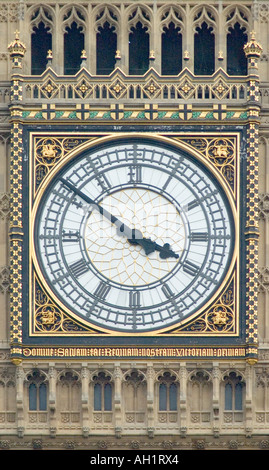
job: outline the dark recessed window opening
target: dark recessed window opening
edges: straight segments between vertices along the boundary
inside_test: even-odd
[[[109,75],[113,71],[115,64],[115,58],[117,47],[117,36],[114,30],[114,27],[111,27],[107,21],[103,27],[98,27],[98,32],[96,37],[97,49],[97,55],[96,60],[97,62],[96,67],[98,75]]]
[[[180,28],[176,27],[173,23],[170,23],[169,28],[165,27],[162,36],[162,75],[177,75],[182,69],[182,36],[180,32]]]
[[[45,27],[44,23],[42,21],[38,26],[33,28],[33,32],[31,36],[31,71],[32,75],[38,75],[43,73],[46,68],[47,62],[47,56],[48,50],[52,50],[52,38],[51,33],[48,32],[49,28]]]
[[[229,32],[227,36],[227,73],[230,75],[247,75],[247,59],[244,52],[243,48],[246,43],[248,39],[247,34],[245,28],[242,28],[239,23],[236,23],[233,28],[231,27],[229,28]]]
[[[64,75],[72,75],[77,73],[80,68],[81,62],[81,54],[84,49],[84,35],[82,32],[82,27],[78,27],[74,21],[71,26],[72,27],[67,27],[64,36]]]
[[[215,38],[213,32],[213,28],[208,26],[205,22],[200,27],[196,28],[196,32],[194,38],[194,71],[195,75],[213,75],[215,68]]]
[[[129,35],[129,75],[142,75],[148,70],[149,66],[149,36],[147,32],[147,28],[143,27],[143,26],[139,21],[135,28],[131,28],[131,32]]]

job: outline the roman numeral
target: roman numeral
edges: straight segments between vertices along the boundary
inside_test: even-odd
[[[101,175],[97,177],[98,185],[101,186],[102,190],[104,190],[104,191],[112,187],[111,186],[111,185],[108,179],[104,173],[103,175]]]
[[[100,299],[104,300],[108,294],[111,288],[109,285],[102,281],[101,281],[97,287],[94,293],[94,295]]]
[[[161,288],[164,294],[168,299],[174,296],[174,294],[170,287],[167,283],[164,283]]]
[[[140,292],[138,291],[130,291],[129,294],[129,307],[132,308],[137,308],[141,306],[140,301]]]
[[[142,179],[142,169],[140,165],[132,165],[130,166],[129,167],[129,174],[128,172],[129,178],[129,182],[132,183],[141,183]]]
[[[88,271],[88,266],[85,260],[82,257],[82,259],[74,263],[70,266],[71,273],[76,277],[79,277],[84,274]]]
[[[191,232],[189,239],[190,237],[191,241],[198,242],[207,242],[208,240],[208,233],[206,232]]]
[[[69,230],[68,232],[64,231],[63,230],[62,237],[62,241],[65,242],[78,242],[79,240],[79,231],[73,231]]]
[[[187,260],[186,260],[183,265],[183,271],[192,276],[195,276],[199,271],[199,267],[193,263]]]
[[[199,206],[199,201],[195,200],[191,201],[189,204],[188,202],[187,209],[187,210],[191,210],[198,206]]]

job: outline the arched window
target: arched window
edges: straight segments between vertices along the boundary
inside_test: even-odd
[[[243,48],[246,43],[248,39],[246,29],[237,22],[234,26],[229,28],[227,36],[227,73],[230,75],[247,75],[247,59],[244,52]]]
[[[115,28],[105,21],[103,27],[99,26],[96,41],[96,45],[97,49],[96,58],[96,66],[97,74],[104,75],[108,75],[113,71],[115,64],[115,58],[117,46],[117,36],[115,32]]]
[[[147,28],[143,26],[141,22],[138,22],[135,27],[132,27],[129,36],[129,75],[142,75],[148,70],[149,66],[149,36],[147,32]]]
[[[125,412],[125,419],[128,423],[132,422],[138,426],[145,422],[147,407],[147,387],[146,378],[143,372],[136,370],[129,370],[125,375],[125,379],[123,385],[123,405]]]
[[[206,22],[203,22],[200,27],[196,27],[196,32],[194,38],[194,73],[197,75],[210,75],[214,73],[215,67],[215,38],[212,27],[208,26]]]
[[[110,377],[106,376],[102,371],[98,375],[94,377],[94,411],[112,411],[112,386],[110,382]]]
[[[50,7],[45,6],[41,6],[32,10],[30,22],[31,42],[31,73],[34,75],[42,74],[46,68],[47,62],[47,57],[48,51],[52,49],[52,42],[53,20],[53,14]]]
[[[242,383],[236,382],[238,383],[226,383],[225,388],[225,410],[242,411],[243,407],[243,387]]]
[[[77,73],[80,68],[81,60],[81,53],[84,48],[84,35],[82,31],[82,27],[77,25],[76,22],[73,22],[70,27],[66,27],[64,37],[64,74],[68,75],[72,75]]]
[[[170,23],[168,27],[164,27],[162,35],[162,75],[177,75],[182,69],[182,36],[180,27],[176,27],[174,23]]]
[[[28,376],[29,385],[28,389],[29,399],[29,411],[47,411],[47,384],[44,382],[45,378],[39,371],[35,371]]]
[[[47,56],[48,50],[52,50],[52,36],[48,27],[45,27],[44,23],[40,22],[39,26],[34,26],[33,31],[31,37],[31,73],[34,75],[38,75],[43,73],[46,68],[47,62]]]
[[[178,386],[175,381],[175,377],[168,372],[159,377],[160,382],[159,387],[159,411],[177,411],[177,404]]]
[[[244,387],[244,383],[242,377],[235,372],[231,372],[224,377],[225,386],[224,387],[224,422],[230,423],[243,421],[243,409]]]

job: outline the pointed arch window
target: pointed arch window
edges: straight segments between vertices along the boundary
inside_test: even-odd
[[[79,27],[75,21],[71,25],[66,27],[64,37],[64,75],[74,75],[79,71],[81,62],[81,53],[84,48],[84,36],[83,29],[80,25]]]
[[[111,378],[103,373],[99,373],[98,376],[94,376],[94,411],[112,411],[112,385],[110,382]]]
[[[159,385],[159,411],[177,411],[178,384],[175,381],[175,377],[168,372],[163,374],[163,375],[159,377],[160,384]]]
[[[45,378],[39,371],[35,371],[30,375],[28,377],[29,384],[28,389],[29,407],[29,411],[47,411],[47,384],[44,382]]]
[[[242,411],[243,407],[243,384],[238,382],[237,383],[233,383],[229,382],[231,383],[226,383],[225,388],[225,409],[226,411],[230,410],[230,411],[234,410],[235,411]]]
[[[44,22],[40,22],[38,26],[34,26],[33,31],[31,37],[31,71],[32,75],[39,75],[43,73],[46,68],[47,62],[47,56],[48,50],[52,50],[52,36],[50,32],[50,28],[45,26]]]
[[[234,372],[230,372],[224,379],[225,384],[224,387],[224,422],[229,423],[238,422],[242,422],[244,418],[243,413],[244,409],[244,398],[245,384],[242,377]]]
[[[107,22],[105,22],[104,25],[98,28],[98,32],[96,38],[96,46],[97,50],[96,55],[96,69],[98,75],[109,75],[113,70],[115,66],[116,59],[115,58],[117,47],[117,37],[114,26],[112,26]]]
[[[182,38],[181,29],[171,22],[168,27],[163,27],[162,40],[162,75],[177,75],[182,69]]]
[[[135,27],[132,27],[129,36],[129,75],[142,75],[148,70],[149,66],[149,35],[147,31],[147,28],[143,26],[141,22],[138,22]]]
[[[206,22],[203,22],[201,26],[196,28],[196,32],[194,38],[194,71],[195,75],[213,75],[215,68],[215,38],[212,27],[208,26]]]
[[[234,26],[229,28],[227,36],[227,73],[230,75],[247,75],[247,59],[245,55],[243,47],[247,42],[248,38],[245,27],[243,27],[237,22]]]
[[[97,411],[111,411],[112,409],[112,387],[110,383],[102,384],[97,382],[94,386],[94,410]]]

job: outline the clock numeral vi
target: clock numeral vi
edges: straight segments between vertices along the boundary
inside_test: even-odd
[[[138,291],[132,291],[130,292],[129,293],[129,306],[132,308],[137,308],[141,306],[140,301],[140,292]]]

